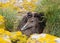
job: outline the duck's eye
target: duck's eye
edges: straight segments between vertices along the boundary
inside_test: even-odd
[[[31,18],[32,16],[33,15],[29,12],[27,15],[28,18]]]

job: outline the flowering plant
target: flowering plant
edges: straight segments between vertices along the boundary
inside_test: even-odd
[[[3,29],[0,29],[0,42],[3,43],[26,43],[27,39],[27,36],[23,35],[20,31],[12,32],[7,31]]]

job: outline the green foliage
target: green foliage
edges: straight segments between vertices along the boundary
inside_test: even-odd
[[[16,19],[16,16],[17,12],[9,8],[5,9],[0,9],[0,14],[5,17],[6,21],[4,22],[6,22],[5,25],[7,30],[12,31],[14,26],[14,23]]]
[[[49,34],[55,35],[60,37],[60,0],[41,0],[43,1],[39,2],[36,9],[38,9],[35,11],[40,12],[42,12],[42,10],[45,14],[47,18],[47,22],[46,27],[47,32],[45,31],[47,33],[51,33]]]

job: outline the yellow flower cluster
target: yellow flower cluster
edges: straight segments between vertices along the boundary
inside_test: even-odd
[[[4,3],[0,2],[0,8],[6,8],[4,9],[9,8],[11,8],[13,10],[21,11],[21,8],[24,12],[24,10],[29,11],[34,11],[36,7],[36,2],[39,0],[31,0],[29,3],[29,0],[23,0],[22,3],[19,3],[20,6],[15,6],[16,2],[16,0],[9,0],[9,2]],[[23,6],[22,7],[22,8],[19,7]]]
[[[36,3],[35,2],[39,1],[37,0],[32,0],[29,2],[28,0],[24,0],[22,4],[23,8],[24,8],[28,11],[35,11],[36,7]]]
[[[0,43],[11,43],[11,41],[9,37],[10,33],[10,32],[5,31],[4,29],[0,29]],[[8,33],[8,34],[7,35],[7,33]]]
[[[27,41],[27,43],[60,43],[60,38],[47,34],[35,34],[31,35],[31,36]]]
[[[0,3],[0,7],[1,9],[5,9],[10,8],[12,10],[20,11],[19,10],[21,9],[19,7],[15,6],[13,5],[15,4],[12,4],[9,2],[5,3]]]
[[[0,15],[0,22],[4,22],[4,19],[3,21],[4,17]]]
[[[36,7],[36,5],[30,2],[27,2],[22,4],[25,9],[29,11],[34,11]]]
[[[0,15],[0,30],[1,28],[5,29],[5,21],[4,17]]]
[[[10,32],[3,29],[0,29],[0,43],[26,43],[27,40],[27,36],[23,35],[20,31],[14,32]]]

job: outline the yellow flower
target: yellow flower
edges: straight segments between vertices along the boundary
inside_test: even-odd
[[[10,37],[11,35],[12,34],[8,31],[4,31],[6,32],[4,33]]]
[[[0,30],[0,34],[4,33],[5,31],[2,27]]]
[[[22,36],[18,37],[19,41],[16,43],[26,43],[27,41],[27,36],[25,35],[20,35]]]
[[[47,34],[35,34],[31,35],[31,36],[27,41],[27,43],[56,43],[56,41],[54,41],[58,38],[57,37]]]
[[[7,40],[1,37],[0,38],[0,43],[12,43]]]
[[[5,40],[0,37],[0,43],[7,43]]]
[[[11,40],[16,40],[17,39],[16,32],[12,32],[10,38],[11,36]],[[13,35],[13,36],[12,37],[12,35]]]
[[[8,31],[3,29],[2,27],[0,30],[0,43],[14,43],[12,42],[21,43],[26,43],[27,41],[27,36],[21,33],[21,31],[11,32]]]
[[[0,22],[4,22],[4,17],[0,15]]]
[[[22,4],[23,8],[24,8],[29,11],[34,11],[36,7],[36,4],[32,2],[23,2]]]
[[[40,42],[45,43],[43,42],[50,43],[56,43],[55,40],[57,37],[47,34],[46,35],[46,36],[39,39]]]
[[[1,28],[5,29],[5,21],[4,17],[0,15],[0,30]]]
[[[22,35],[22,32],[21,31],[17,31],[16,34],[18,36]]]

